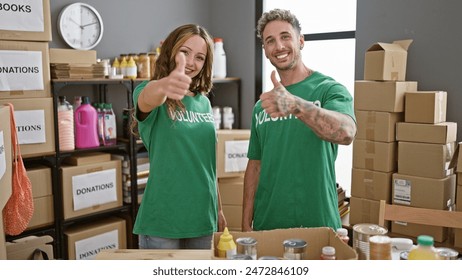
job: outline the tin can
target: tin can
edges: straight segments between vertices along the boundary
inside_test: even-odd
[[[274,256],[262,256],[257,259],[259,260],[281,260],[281,258]]]
[[[233,260],[253,260],[253,258],[251,256],[243,254],[238,254],[240,253],[232,255],[230,259]]]
[[[437,247],[436,250],[441,260],[457,260],[459,254],[458,251],[454,250],[454,249],[442,247]]]
[[[370,248],[370,260],[391,260],[392,258],[391,251],[392,253],[391,238],[385,235],[375,235],[369,238]]]
[[[353,226],[353,247],[358,255],[358,259],[363,260],[370,260],[369,249],[369,237],[376,235],[385,235],[389,231],[385,228],[375,224],[370,224],[364,223],[366,224],[357,224]]]
[[[256,260],[257,258],[257,241],[255,238],[249,237],[243,237],[236,239],[237,251],[238,254],[242,254],[251,256],[252,259]]]
[[[293,260],[301,260],[305,259],[305,255],[307,246],[307,242],[303,240],[299,239],[290,239],[283,241],[284,253],[284,259]]]

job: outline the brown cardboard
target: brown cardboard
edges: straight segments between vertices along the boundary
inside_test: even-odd
[[[43,80],[43,89],[29,90],[18,90],[8,91],[4,88],[0,86],[0,99],[10,99],[23,98],[27,99],[32,98],[38,98],[51,97],[51,87],[48,44],[47,42],[36,42],[14,41],[0,41],[0,50],[8,50],[30,52],[40,52],[42,60],[41,71],[42,72],[41,76]],[[21,65],[17,65],[17,67],[21,67]],[[1,73],[0,73],[0,75],[6,75]],[[25,75],[25,80],[27,77]]]
[[[68,250],[68,259],[73,260],[94,259],[99,252],[106,249],[126,249],[127,247],[126,221],[124,219],[113,217],[112,217],[98,221],[76,226],[66,229],[64,233],[66,238]],[[89,239],[113,231],[117,231],[118,244],[106,244],[104,243],[100,244],[94,243],[95,246],[87,249],[88,250],[83,256],[76,256],[76,242]]]
[[[391,232],[408,236],[413,237],[417,237],[420,235],[428,235],[433,237],[435,242],[444,242],[448,237],[448,228],[441,227],[437,226],[423,225],[396,221],[391,223]]]
[[[39,7],[31,6],[28,0],[26,3],[28,3],[25,8],[30,7],[30,12],[26,13],[20,14],[24,16],[31,15],[29,16],[36,15],[34,16],[41,15],[43,18],[43,31],[14,30],[9,30],[4,28],[0,21],[0,40],[9,40],[32,41],[52,41],[52,29],[51,25],[50,4],[50,0],[43,0],[36,3],[42,3],[42,7],[40,7],[44,10],[40,13],[38,10]],[[0,18],[1,16],[1,12],[5,12],[3,8],[0,12]],[[5,2],[5,4],[9,2]]]
[[[375,111],[392,112],[404,112],[405,106],[404,100],[406,91],[416,91],[418,82],[412,81],[386,81],[382,82],[378,81],[367,81],[361,80],[359,81],[355,81],[354,90],[354,104],[355,110]]]
[[[399,122],[396,126],[396,140],[399,141],[415,142],[428,143],[435,143],[444,144],[456,141],[457,137],[457,123],[453,122],[444,122],[435,124],[415,123]]]
[[[4,233],[3,223],[4,222],[0,222],[0,262],[1,260],[5,260],[7,259],[6,246],[5,234]],[[0,217],[1,221],[3,221],[2,211],[0,209]]]
[[[379,222],[379,212],[380,202],[375,200],[360,198],[351,196],[350,199],[350,210],[349,221],[350,225],[365,223],[378,224]],[[389,229],[389,221],[385,221],[385,227]]]
[[[462,229],[454,229],[454,246],[458,248],[462,248]]]
[[[412,40],[402,40],[400,41],[395,41],[392,43],[383,43],[379,42],[374,44],[368,48],[365,55],[364,74],[364,79],[367,80],[392,81],[398,80],[399,81],[405,81],[406,75],[407,57],[407,53],[409,46],[412,42]]]
[[[373,171],[389,172],[393,172],[397,170],[397,142],[390,142],[390,143],[356,139],[353,143],[353,168],[375,170]]]
[[[283,257],[283,241],[290,239],[302,239],[308,243],[305,256],[305,259],[314,260],[319,260],[320,258],[322,247],[327,246],[333,246],[336,250],[336,256],[338,260],[354,260],[358,258],[356,251],[341,240],[331,228],[323,227],[319,227],[317,228],[301,228],[279,229],[263,231],[239,232],[231,231],[230,233],[233,237],[234,240],[241,237],[251,237],[257,239],[257,258],[264,256],[268,256]],[[220,259],[217,257],[216,250],[221,233],[221,232],[214,233],[212,242],[213,246],[211,251],[213,259]]]
[[[392,172],[381,172],[364,169],[360,169],[352,168],[352,177],[351,192],[351,196],[359,198],[363,198],[377,201],[384,200],[388,203],[392,202],[391,201],[391,193]]]
[[[393,173],[392,192],[392,203],[422,208],[447,210],[449,206],[453,205],[455,201],[456,181],[456,175],[450,175],[443,179],[437,179],[414,176],[400,174],[398,173]]]
[[[449,168],[450,162],[453,157],[455,150],[455,142],[444,144],[435,144],[398,141],[398,173],[403,174],[417,176],[440,179],[444,178],[453,173],[453,169]]]
[[[418,123],[425,123],[434,124],[444,122],[446,121],[447,97],[447,91],[414,91],[410,92],[405,92],[405,122]]]
[[[0,139],[0,164],[4,164],[4,173],[0,175],[0,212],[6,204],[12,193],[12,154],[11,135],[10,112],[10,108],[7,106],[2,106],[0,103],[0,136],[3,135],[2,139]]]
[[[45,133],[46,137],[45,142],[41,143],[26,144],[20,144],[21,153],[24,158],[46,155],[51,155],[55,153],[54,121],[53,110],[53,102],[52,98],[36,98],[32,101],[29,99],[13,99],[3,100],[3,102],[7,102],[12,103],[14,107],[15,113],[19,111],[33,111],[38,110],[44,112],[44,123],[45,127],[33,128],[36,129],[45,129]],[[20,143],[21,143],[21,132],[18,132],[18,136]],[[21,124],[16,121],[16,122],[17,129]],[[31,122],[34,123],[33,119]]]
[[[57,64],[61,63],[70,64],[97,64],[97,54],[95,50],[82,50],[68,49],[54,48],[50,48],[49,51],[50,60],[50,64]]]
[[[53,195],[46,196],[40,197],[33,199],[34,207],[34,212],[32,217],[28,225],[27,230],[38,228],[43,226],[52,225],[54,222],[54,208]]]
[[[462,182],[457,181],[456,192],[456,198],[455,202],[456,204],[456,211],[462,211]],[[458,173],[459,176],[462,173]]]
[[[239,183],[228,183],[218,182],[218,186],[221,198],[222,205],[242,205],[243,201],[243,182]]]
[[[375,141],[384,142],[392,142],[396,141],[395,130],[395,126],[397,122],[402,122],[404,119],[404,113],[394,113],[375,111],[368,111],[356,110],[355,114],[357,122],[357,133],[355,139],[359,139]]]
[[[7,260],[31,260],[36,249],[39,249],[43,251],[48,255],[49,259],[53,259],[53,245],[49,243],[53,243],[53,239],[50,235],[40,236],[33,236],[33,235],[14,240],[6,243],[7,253]]]
[[[227,222],[227,226],[229,230],[238,231],[242,231],[242,205],[222,205],[222,210]]]
[[[217,178],[232,177],[238,177],[244,175],[245,169],[238,172],[225,172],[225,146],[227,141],[231,141],[250,140],[250,130],[246,129],[235,129],[233,130],[218,130],[217,133],[218,142],[217,145]],[[239,155],[243,158],[247,159],[247,151],[245,151],[245,154]]]
[[[90,152],[88,153],[82,153],[76,154],[66,158],[64,161],[65,163],[76,166],[84,165],[110,161],[111,159],[111,154],[109,153],[97,152]]]
[[[62,186],[64,219],[72,218],[88,214],[93,214],[102,211],[122,206],[122,185],[121,162],[119,159],[106,162],[93,164],[89,164],[81,166],[63,166],[61,169],[61,178]],[[84,209],[74,210],[73,200],[72,181],[73,176],[97,172],[111,169],[116,169],[116,190],[117,200],[112,202],[96,205]]]
[[[26,168],[27,174],[31,182],[32,188],[32,193],[34,198],[38,198],[52,195],[52,181],[51,168],[43,165],[35,165]]]

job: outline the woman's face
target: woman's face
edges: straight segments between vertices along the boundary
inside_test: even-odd
[[[185,74],[192,78],[198,75],[202,69],[205,63],[207,54],[207,47],[206,43],[204,39],[198,35],[194,35],[186,41],[184,43],[180,48],[179,51],[184,53],[186,58]]]

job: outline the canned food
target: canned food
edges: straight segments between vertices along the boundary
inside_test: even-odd
[[[357,224],[353,226],[353,247],[358,255],[358,259],[363,260],[370,260],[369,249],[369,237],[376,235],[385,235],[388,231],[387,229],[378,225],[374,224]]]
[[[239,254],[243,254],[248,255],[252,257],[252,259],[256,260],[257,258],[257,241],[255,238],[249,237],[242,237],[237,239],[236,238],[237,252]]]
[[[438,247],[440,248],[436,248],[436,250],[440,259],[445,260],[457,260],[459,254],[458,251],[455,250],[450,248]]]
[[[375,235],[369,238],[370,246],[370,252],[369,254],[370,260],[391,260],[392,258],[391,253],[392,249],[391,242],[391,238],[385,235]]]
[[[281,258],[274,256],[261,256],[263,257],[259,257],[258,260],[280,260]]]
[[[303,240],[299,239],[288,239],[283,242],[284,250],[284,257],[285,259],[294,260],[301,260],[305,258],[305,254],[307,245],[307,242]]]
[[[251,256],[243,254],[235,254],[233,255],[232,255],[230,259],[233,260],[253,260]]]

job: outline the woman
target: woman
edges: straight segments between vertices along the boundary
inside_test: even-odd
[[[210,249],[213,233],[224,228],[226,222],[222,212],[216,181],[216,134],[210,101],[206,96],[212,87],[213,42],[210,35],[203,27],[191,24],[187,24],[179,27],[172,31],[162,44],[162,50],[157,60],[153,79],[140,84],[134,91],[135,116],[140,136],[149,154],[150,171],[147,185],[135,223],[133,232],[139,235],[139,247],[143,249]]]

